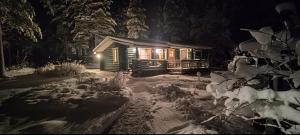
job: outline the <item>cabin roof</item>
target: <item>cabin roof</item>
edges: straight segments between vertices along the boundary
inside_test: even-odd
[[[157,40],[148,40],[138,39],[122,38],[118,37],[106,36],[93,50],[93,52],[101,52],[114,43],[118,43],[122,45],[125,45],[131,47],[139,47],[144,48],[148,47],[151,48],[155,47],[164,48],[186,48],[205,49],[212,49],[212,47],[203,45],[182,44],[180,43],[173,43],[165,41]]]

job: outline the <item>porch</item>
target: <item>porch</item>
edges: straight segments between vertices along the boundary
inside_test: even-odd
[[[132,62],[131,69],[134,77],[135,76],[141,76],[154,75],[166,73],[177,74],[179,74],[191,72],[196,72],[202,69],[208,69],[209,67],[209,61],[207,60],[179,60],[175,62],[168,62],[167,60],[149,59],[133,59]]]
[[[128,48],[130,56],[136,56],[134,57],[129,57],[129,67],[135,75],[140,76],[149,74],[150,75],[166,73],[176,73],[180,74],[186,72],[196,71],[205,68],[209,68],[209,52],[202,49],[188,48],[162,48],[156,47],[158,48],[135,47],[137,48]]]

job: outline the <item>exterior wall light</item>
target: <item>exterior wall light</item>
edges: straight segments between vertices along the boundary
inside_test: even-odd
[[[100,54],[96,54],[96,56],[99,60],[101,57],[101,55]]]
[[[155,52],[158,54],[160,51],[160,49],[155,49]]]

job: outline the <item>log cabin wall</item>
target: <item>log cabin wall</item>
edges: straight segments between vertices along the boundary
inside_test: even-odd
[[[114,44],[112,45],[107,48],[102,52],[102,56],[100,64],[101,70],[110,71],[119,71],[120,68],[119,63],[119,57],[117,57],[117,61],[114,62],[113,57],[113,49],[117,49],[118,53],[119,51],[119,46],[116,44]]]

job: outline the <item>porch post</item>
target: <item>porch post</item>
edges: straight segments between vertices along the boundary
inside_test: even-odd
[[[167,59],[165,57],[165,49],[163,47],[163,59]]]
[[[191,59],[194,60],[195,59],[195,55],[193,47],[191,50]]]
[[[202,61],[203,58],[203,54],[202,56],[203,50],[201,48],[201,54],[200,58]]]
[[[136,59],[139,59],[139,54],[138,47],[136,47]]]

